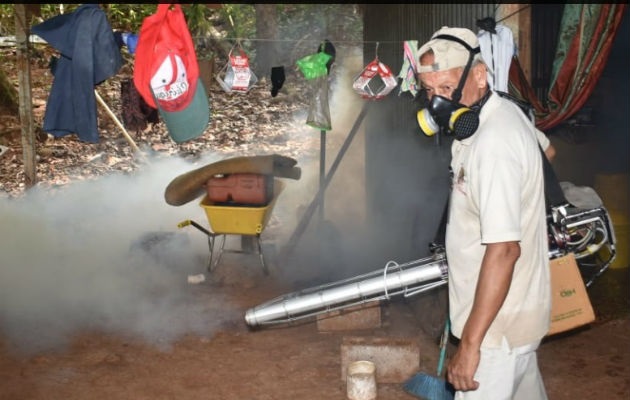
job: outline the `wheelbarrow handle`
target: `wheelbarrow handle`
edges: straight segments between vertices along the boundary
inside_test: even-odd
[[[179,223],[178,224],[178,228],[182,228],[191,225],[193,226],[207,235],[212,237],[216,236],[216,234],[212,232],[211,232],[196,222],[191,220],[185,220]]]

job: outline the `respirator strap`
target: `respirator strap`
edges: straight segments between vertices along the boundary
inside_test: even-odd
[[[457,87],[454,91],[452,97],[452,101],[459,103],[462,95],[462,91],[470,69],[475,55],[480,52],[480,47],[473,48],[464,41],[457,37],[450,35],[445,34],[441,34],[434,37],[433,39],[444,39],[457,42],[466,48],[469,52],[469,58],[467,63],[465,67],[461,78],[459,83]]]

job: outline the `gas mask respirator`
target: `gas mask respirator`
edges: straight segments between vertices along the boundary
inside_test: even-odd
[[[479,124],[479,120],[478,111],[454,102],[442,96],[434,95],[429,103],[428,107],[418,111],[417,116],[418,123],[423,133],[428,136],[433,136],[441,130],[446,134],[453,136],[459,140],[472,136],[477,129]]]
[[[458,85],[454,91],[451,99],[438,95],[434,95],[426,108],[421,109],[417,114],[417,121],[423,133],[428,136],[432,136],[441,131],[443,133],[448,136],[452,136],[459,141],[473,135],[477,129],[479,124],[479,114],[480,106],[474,106],[468,107],[459,103],[462,94],[462,90],[467,78],[475,54],[481,51],[479,47],[473,49],[465,42],[456,37],[449,35],[439,35],[435,37],[458,42],[462,45],[469,51],[470,55]]]

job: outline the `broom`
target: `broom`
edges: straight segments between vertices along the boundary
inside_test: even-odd
[[[413,395],[426,400],[454,400],[454,389],[452,385],[440,377],[442,373],[445,357],[450,328],[450,322],[447,316],[440,344],[440,353],[437,370],[437,376],[434,377],[424,373],[418,373],[405,382],[403,387],[405,391]]]

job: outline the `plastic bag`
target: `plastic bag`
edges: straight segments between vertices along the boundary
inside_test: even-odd
[[[322,76],[326,76],[328,73],[327,63],[331,58],[332,56],[323,52],[319,52],[304,57],[296,61],[296,63],[306,79],[309,80],[317,78]]]
[[[327,74],[322,75],[311,80],[312,82],[314,93],[309,106],[309,111],[306,124],[312,127],[322,130],[332,130],[328,96],[328,87],[329,87]]]
[[[250,70],[248,57],[242,48],[239,45],[238,51],[233,53],[234,47],[229,54],[229,60],[216,76],[217,81],[225,92],[230,93],[234,92],[241,93],[246,93],[256,84],[258,80],[254,72]]]
[[[391,69],[376,58],[364,68],[364,69],[355,79],[353,83],[353,88],[363,99],[382,99],[392,91],[397,85],[396,79],[393,75]]]

